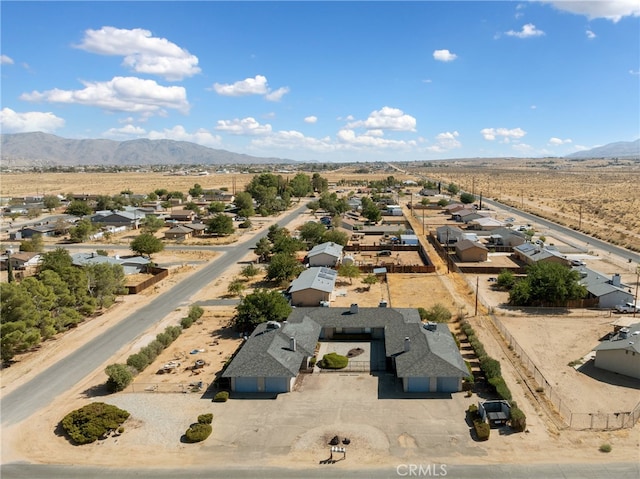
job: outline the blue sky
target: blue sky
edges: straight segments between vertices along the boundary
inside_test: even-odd
[[[1,132],[43,131],[67,138],[103,138],[122,140],[141,138],[182,140],[254,156],[287,158],[302,161],[415,161],[472,157],[532,157],[559,156],[616,141],[631,141],[640,137],[640,4],[635,0],[621,0],[612,2],[576,1],[487,2],[483,1],[363,2],[55,2],[1,2]]]

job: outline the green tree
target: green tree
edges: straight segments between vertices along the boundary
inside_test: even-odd
[[[78,200],[74,200],[66,207],[65,213],[78,217],[92,214],[93,210],[86,201]]]
[[[286,253],[284,254],[292,255],[299,251],[306,249],[304,243],[299,239],[288,236],[283,236],[276,237],[276,239],[273,245],[273,252],[277,254],[278,253]]]
[[[447,307],[440,303],[437,303],[428,309],[420,308],[419,307],[421,319],[433,322],[446,323],[451,319],[452,315],[450,311]]]
[[[244,297],[236,309],[236,314],[232,320],[238,330],[243,331],[249,331],[255,328],[259,324],[268,321],[284,321],[293,310],[282,294],[275,290],[269,290],[259,289],[254,292]]]
[[[334,229],[332,230],[328,230],[324,232],[321,242],[332,242],[344,246],[348,244],[349,238],[348,234],[342,231]]]
[[[77,222],[75,227],[70,228],[69,231],[70,241],[74,243],[79,243],[87,241],[92,233],[94,233],[98,229],[96,225],[92,223],[89,219],[82,219]]]
[[[195,198],[202,196],[204,194],[204,190],[200,184],[196,183],[193,187],[189,189],[189,195],[190,195]]]
[[[469,204],[473,203],[476,199],[474,195],[470,193],[465,192],[460,194],[460,201],[464,204]]]
[[[297,173],[291,181],[289,185],[291,189],[293,196],[297,197],[299,202],[301,198],[306,196],[313,192],[313,186],[309,177],[309,176],[303,173]]]
[[[242,268],[240,274],[244,277],[248,279],[252,278],[256,276],[262,272],[262,269],[257,267],[253,263],[249,263],[251,264],[248,264]]]
[[[277,253],[272,257],[268,267],[267,266],[266,275],[267,279],[275,281],[288,281],[298,276],[304,269],[304,267],[296,258],[289,254],[285,253]]]
[[[513,272],[505,269],[500,272],[497,278],[496,283],[497,287],[503,290],[510,290],[514,286],[515,282],[515,276]]]
[[[233,234],[235,230],[232,218],[224,214],[221,213],[206,221],[207,227],[207,232],[211,234],[219,235],[223,236]]]
[[[307,203],[307,207],[312,213],[315,217],[316,211],[320,209],[320,205],[319,201],[315,200],[314,200]]]
[[[272,252],[273,246],[269,239],[263,236],[257,243],[255,247],[254,252],[258,257],[260,262],[264,262],[268,261]]]
[[[325,225],[315,222],[310,221],[302,225],[299,229],[301,239],[305,241],[309,246],[311,248],[322,242],[323,236],[327,230]]]
[[[338,269],[338,276],[349,278],[351,285],[353,282],[353,278],[358,278],[361,273],[359,267],[352,263],[342,263]]]
[[[460,190],[458,186],[453,183],[449,183],[447,187],[447,191],[453,196],[457,195]]]
[[[251,194],[247,192],[238,192],[235,196],[234,203],[238,210],[238,214],[245,217],[249,217],[255,215],[255,211],[253,205],[253,200]]]
[[[378,283],[378,279],[376,275],[372,274],[368,274],[361,280],[363,284],[367,285],[367,290],[370,290],[372,285],[376,284]]]
[[[224,203],[219,201],[213,201],[215,202],[211,202],[207,208],[208,212],[213,214],[217,213],[221,213],[225,210],[225,206],[226,207]]]
[[[140,225],[141,227],[141,231],[145,233],[153,234],[160,230],[160,229],[164,227],[164,220],[158,216],[152,215],[146,215],[141,221]]]
[[[122,391],[133,381],[133,372],[131,371],[131,367],[125,364],[117,364],[112,364],[106,367],[105,372],[108,377],[106,385],[111,392],[117,392]]]
[[[38,344],[41,340],[40,331],[38,327],[38,313],[34,303],[27,290],[19,284],[13,283],[0,283],[0,354],[3,362],[9,361],[17,354],[25,351]]]
[[[142,233],[135,238],[130,244],[130,248],[133,252],[142,256],[148,256],[150,259],[152,254],[162,251],[164,249],[164,245],[160,239],[151,234],[147,233]]]
[[[527,267],[527,277],[516,283],[510,293],[509,300],[511,304],[522,306],[564,305],[569,300],[580,299],[586,296],[586,288],[580,284],[580,273],[559,263],[539,262]]]
[[[43,238],[41,234],[36,234],[30,239],[21,241],[20,246],[20,251],[25,252],[36,252],[40,253],[44,251],[44,242]]]
[[[61,200],[55,195],[45,195],[43,198],[43,205],[50,213],[61,205]]]
[[[320,193],[324,192],[328,190],[328,179],[324,178],[318,173],[313,173],[311,181],[314,191]]]
[[[371,203],[365,208],[363,208],[362,215],[370,222],[375,224],[381,220],[382,216],[381,212],[375,204]]]
[[[227,293],[232,296],[242,296],[242,294],[246,288],[245,282],[238,278],[234,278],[229,284],[227,289]]]
[[[91,294],[96,300],[99,307],[108,307],[112,305],[117,295],[126,294],[124,268],[119,264],[98,263],[85,266],[85,270],[87,275],[89,289]]]

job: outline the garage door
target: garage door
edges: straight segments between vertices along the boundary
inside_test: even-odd
[[[459,382],[458,378],[452,377],[439,377],[437,380],[437,391],[447,393],[458,392],[458,382]]]
[[[284,377],[269,377],[265,379],[265,391],[274,393],[287,392],[288,390],[288,378]]]
[[[235,392],[258,392],[257,385],[257,378],[245,377],[236,377],[235,380]]]
[[[364,328],[361,327],[357,328],[345,328],[347,327],[343,328],[343,333],[346,334],[363,334],[364,332]]]
[[[430,379],[422,377],[409,377],[407,383],[407,392],[429,392],[429,387]]]

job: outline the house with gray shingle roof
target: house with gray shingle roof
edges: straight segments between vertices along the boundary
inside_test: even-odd
[[[341,257],[343,248],[342,245],[331,242],[326,242],[317,245],[310,250],[306,255],[310,266],[335,266]]]
[[[438,241],[442,244],[451,244],[455,243],[463,238],[463,230],[456,226],[446,225],[436,228],[436,234]]]
[[[355,304],[350,308],[295,308],[285,322],[277,324],[261,324],[248,339],[221,376],[230,379],[232,392],[290,392],[300,369],[308,366],[318,340],[325,341],[338,340],[343,335],[360,335],[382,343],[386,360],[382,368],[393,372],[402,383],[404,392],[431,392],[450,393],[462,390],[462,381],[469,373],[447,324],[423,323],[416,309],[402,308],[360,308]],[[372,361],[371,368],[376,367]]]
[[[570,266],[570,261],[557,250],[550,247],[542,247],[536,244],[530,243],[524,243],[513,248],[514,256],[520,260],[527,264],[532,264],[540,262],[553,262],[562,264],[566,266]]]
[[[611,276],[606,276],[583,266],[574,268],[579,271],[581,278],[579,282],[586,288],[588,294],[587,298],[598,298],[598,307],[603,308],[614,308],[615,306],[634,301],[634,295],[629,286],[622,283],[619,273]]]
[[[603,341],[594,348],[595,354],[594,366],[603,369],[635,378],[640,380],[640,323],[635,323],[626,328],[621,329],[607,340]]]
[[[337,271],[328,268],[320,267],[312,267],[302,272],[291,284],[288,290],[291,296],[291,303],[293,306],[312,307],[318,306],[325,301],[330,301],[334,288],[337,276]]]
[[[150,260],[141,256],[136,256],[121,258],[117,255],[112,257],[110,256],[100,255],[94,252],[86,253],[83,252],[79,253],[71,254],[72,264],[75,266],[83,267],[89,265],[99,264],[103,263],[122,266],[125,275],[136,274],[145,271],[146,267],[150,264]]]

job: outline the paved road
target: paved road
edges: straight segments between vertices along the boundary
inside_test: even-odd
[[[6,426],[20,422],[48,404],[55,398],[68,390],[111,358],[115,353],[178,307],[187,307],[189,298],[195,293],[216,279],[220,273],[239,261],[257,241],[269,233],[266,229],[256,235],[253,239],[242,244],[216,248],[223,251],[222,255],[142,308],[101,335],[46,369],[25,384],[3,397],[0,408],[2,425]],[[307,207],[305,203],[277,222],[281,225],[286,225]]]
[[[483,199],[483,203],[490,205],[495,208],[499,208],[524,218],[539,225],[541,225],[554,231],[558,231],[574,240],[578,243],[586,244],[587,243],[593,247],[620,257],[625,260],[631,259],[636,264],[640,263],[640,254],[635,253],[628,250],[597,239],[585,234],[576,231],[540,217],[491,200]]]
[[[349,464],[349,470],[342,468],[340,464],[324,465],[309,469],[290,469],[266,468],[261,470],[237,468],[229,469],[219,469],[214,466],[203,468],[190,468],[154,470],[101,468],[78,466],[61,466],[14,464],[2,466],[2,479],[85,479],[90,477],[94,479],[134,479],[171,479],[178,478],[201,479],[217,478],[240,479],[253,479],[266,478],[271,479],[290,478],[301,479],[330,478],[396,479],[406,477],[437,477],[451,479],[583,479],[637,479],[640,475],[640,466],[636,463],[580,464],[544,464],[526,465],[512,464],[490,465],[464,465],[446,464],[442,464],[432,458],[426,458],[423,464],[407,464],[400,462],[395,466],[378,469],[358,469]]]

